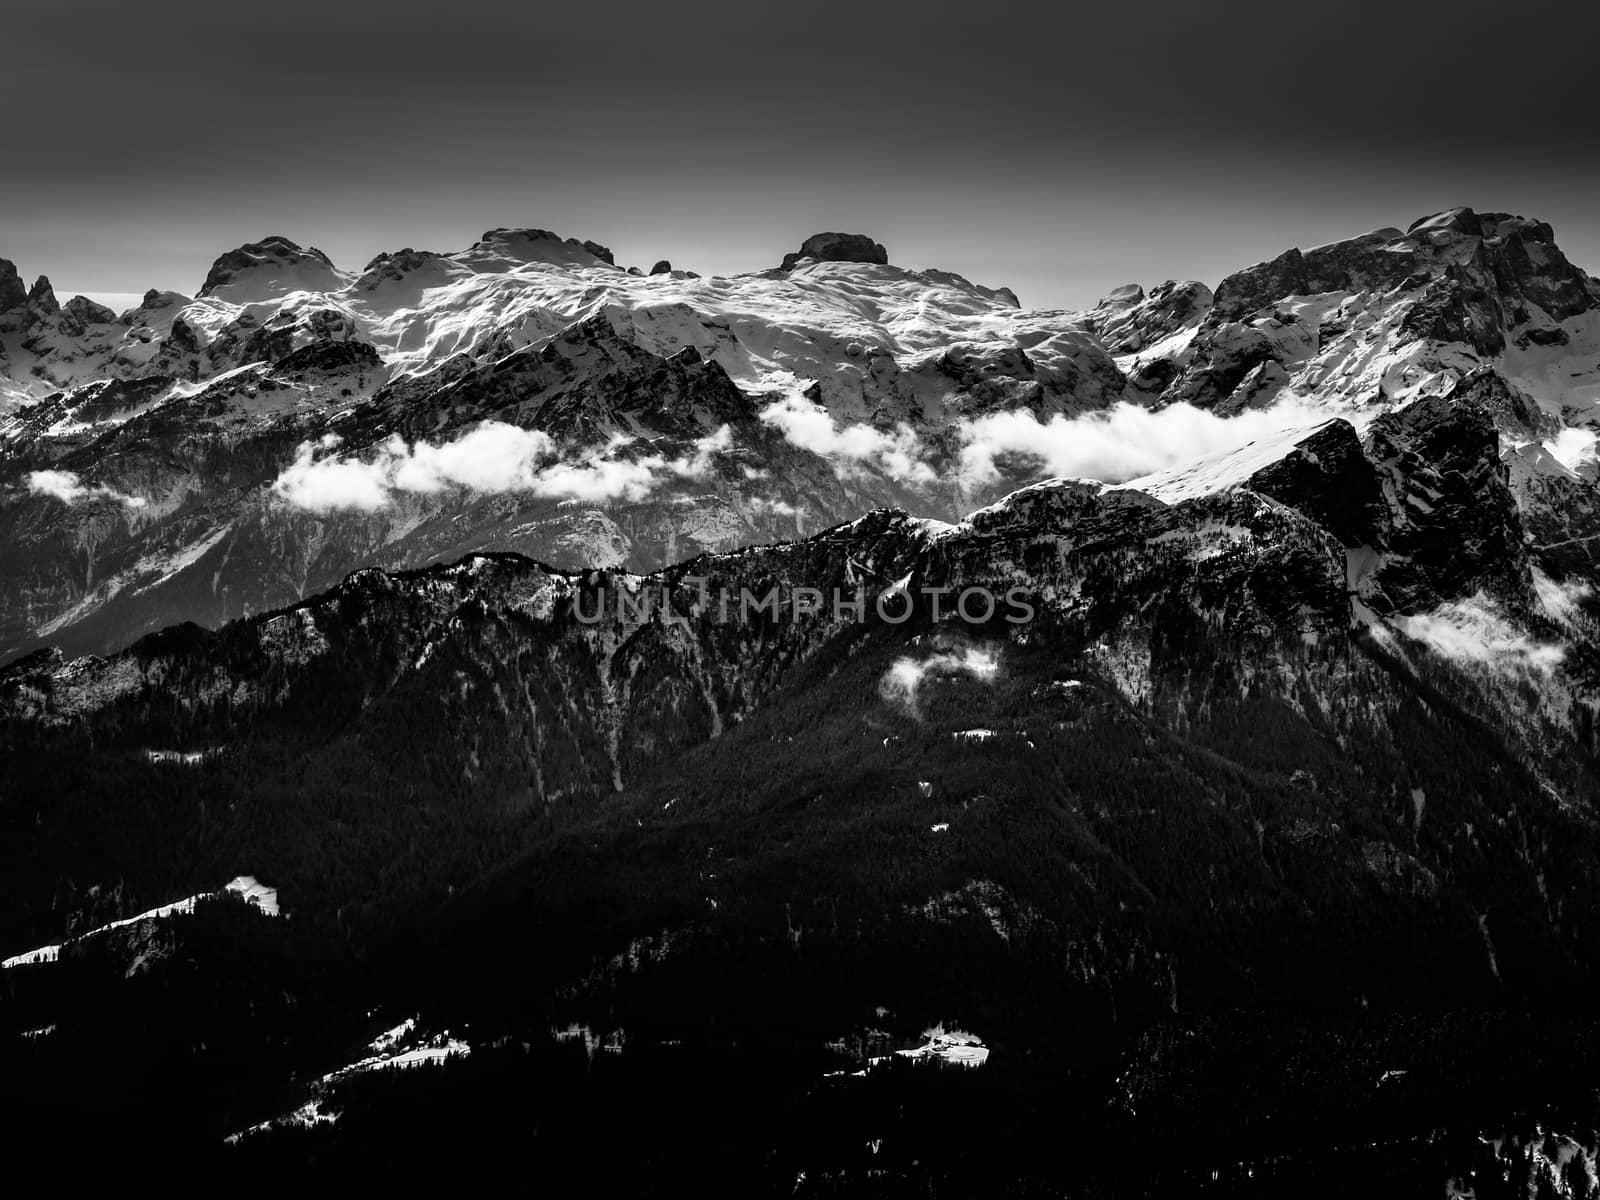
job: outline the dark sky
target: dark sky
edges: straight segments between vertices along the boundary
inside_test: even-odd
[[[357,268],[381,248],[459,249],[492,225],[534,225],[607,243],[625,265],[665,258],[708,274],[773,265],[808,233],[831,228],[873,234],[901,265],[942,267],[1016,289],[1029,306],[1087,304],[1116,284],[1188,276],[1208,281],[1295,244],[1312,245],[1458,204],[1546,218],[1573,259],[1600,271],[1600,101],[1596,81],[1600,6],[1579,1],[1263,3],[1012,4],[990,0],[773,4],[616,1],[556,6],[484,0],[232,4],[206,0],[55,0],[6,10],[0,88],[7,116],[0,181],[0,255],[70,291],[196,290],[216,253],[271,232],[320,246],[341,266]]]

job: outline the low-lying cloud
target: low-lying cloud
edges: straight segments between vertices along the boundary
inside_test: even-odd
[[[1481,593],[1470,598],[1447,603],[1428,613],[1394,618],[1392,622],[1408,636],[1424,643],[1443,656],[1458,661],[1548,675],[1560,665],[1567,654],[1563,645],[1536,641],[1505,618],[1491,601]]]
[[[758,419],[779,429],[790,443],[832,460],[842,473],[867,465],[874,466],[894,480],[929,484],[936,478],[936,471],[924,459],[924,449],[916,433],[903,423],[890,432],[864,424],[838,425],[828,412],[801,396],[791,395],[768,406],[760,412]]]
[[[911,715],[920,719],[918,696],[924,682],[930,674],[938,676],[965,674],[983,683],[991,683],[998,673],[999,661],[997,653],[990,649],[970,645],[963,650],[936,653],[920,660],[906,656],[898,657],[880,681],[880,695],[887,701],[900,705]]]
[[[803,514],[803,508],[790,503],[780,498],[768,498],[756,496],[748,499],[746,505],[750,515],[757,517],[768,515],[781,518],[792,517]]]
[[[408,445],[396,434],[367,459],[337,457],[339,440],[332,435],[299,446],[295,459],[274,482],[273,491],[294,507],[321,514],[341,510],[376,511],[391,503],[398,494],[433,494],[453,488],[488,494],[522,492],[552,499],[598,503],[641,500],[670,478],[696,478],[708,472],[716,455],[731,446],[731,430],[726,425],[695,442],[690,453],[671,459],[657,453],[630,458],[621,456],[630,439],[619,437],[586,459],[562,459],[548,434],[499,422],[486,422],[452,441],[435,445],[423,441]]]
[[[131,508],[144,507],[147,502],[144,498],[124,493],[107,485],[85,485],[75,472],[48,469],[29,472],[26,477],[26,483],[30,494],[51,496],[68,505],[95,498],[113,499]]]
[[[1536,594],[1547,615],[1552,619],[1564,625],[1572,625],[1578,622],[1583,612],[1583,605],[1594,593],[1592,586],[1585,581],[1576,579],[1556,581],[1535,566],[1531,573]]]
[[[1045,474],[1120,483],[1243,446],[1248,442],[1297,426],[1324,422],[1330,414],[1286,405],[1226,417],[1182,403],[1155,410],[1122,402],[1108,410],[1067,417],[1058,414],[1043,423],[1028,411],[995,413],[974,420],[962,429],[960,475],[971,484],[990,483],[1002,475],[996,460],[1011,458],[1038,463]]]
[[[1059,414],[1042,421],[1030,411],[996,412],[961,424],[955,429],[959,452],[954,469],[934,466],[929,445],[904,423],[891,431],[863,424],[838,425],[827,411],[793,394],[764,408],[759,419],[779,429],[790,443],[833,460],[840,475],[872,466],[896,481],[925,484],[950,474],[972,488],[1031,471],[1039,477],[1062,476],[1120,483],[1233,449],[1265,436],[1326,420],[1329,413],[1297,405],[1281,405],[1228,417],[1181,403],[1155,411],[1130,403],[1071,417]]]

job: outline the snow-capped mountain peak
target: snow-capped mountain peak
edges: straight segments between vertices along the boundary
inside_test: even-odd
[[[153,625],[188,616],[210,622],[296,599],[364,564],[400,565],[482,548],[514,548],[567,567],[620,563],[645,571],[699,551],[799,535],[887,503],[952,523],[1016,488],[1053,475],[1087,476],[1177,500],[1243,487],[1290,440],[1337,416],[1364,434],[1377,415],[1435,397],[1492,411],[1514,494],[1550,542],[1577,547],[1570,513],[1588,511],[1600,390],[1600,286],[1565,258],[1544,222],[1456,208],[1412,223],[1278,256],[1220,281],[1127,285],[1083,313],[1022,309],[1011,292],[941,270],[895,266],[885,245],[863,234],[817,233],[775,267],[722,276],[623,269],[603,245],[534,228],[496,228],[457,252],[404,249],[376,256],[359,274],[339,270],[323,253],[276,234],[220,256],[196,298],[154,291],[118,318],[84,301],[57,307],[46,280],[28,290],[11,264],[0,265],[0,379],[13,411],[0,419],[0,539],[14,550],[0,648],[81,635],[80,648],[108,648]]]

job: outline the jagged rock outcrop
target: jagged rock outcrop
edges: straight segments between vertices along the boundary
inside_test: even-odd
[[[420,402],[414,395],[384,391],[375,396],[371,407],[335,428],[358,445],[382,432],[439,438],[453,428],[488,419],[543,430],[571,445],[597,445],[620,432],[641,428],[657,433],[709,432],[722,422],[752,420],[756,411],[749,398],[734,385],[724,370],[689,347],[665,360],[638,347],[611,313],[602,311],[538,346],[525,346],[460,375]]]
[[[1366,454],[1354,427],[1344,420],[1333,420],[1296,443],[1283,458],[1249,476],[1247,487],[1297,508],[1339,538],[1346,547],[1382,544],[1390,512],[1385,502],[1378,471]]]
[[[0,313],[21,307],[27,302],[28,294],[14,263],[0,257]]]
[[[1167,352],[1142,357],[1131,366],[1134,386],[1166,403],[1185,402],[1226,412],[1265,405],[1286,394],[1360,404],[1386,404],[1446,392],[1473,368],[1498,362],[1511,349],[1564,348],[1573,334],[1566,325],[1588,321],[1600,307],[1600,286],[1562,255],[1547,224],[1519,217],[1456,209],[1414,222],[1407,231],[1391,228],[1304,251],[1295,249],[1224,279],[1194,337]],[[1381,338],[1380,355],[1368,348]]]
[[[376,373],[381,372],[382,362],[377,350],[371,344],[351,338],[320,337],[273,361],[273,372],[280,375],[293,375],[311,372],[319,372],[336,375],[351,371]]]
[[[780,266],[780,270],[789,270],[806,258],[826,262],[864,263],[884,265],[888,263],[887,252],[883,245],[864,235],[831,232],[812,235],[803,242],[799,251],[786,254]]]
[[[1371,578],[1396,611],[1421,611],[1451,598],[1478,591],[1509,600],[1520,600],[1526,594],[1529,565],[1516,505],[1500,460],[1499,441],[1491,414],[1470,403],[1436,396],[1376,419],[1369,432],[1370,453],[1380,471],[1389,514],[1385,561]]]
[[[302,307],[281,310],[263,321],[247,310],[223,328],[204,347],[210,374],[257,362],[270,362],[285,358],[296,351],[317,343],[360,341],[361,329],[355,318],[342,308],[322,307]],[[365,356],[348,358],[350,366],[369,370]]]
[[[82,336],[91,325],[109,325],[117,321],[117,314],[108,307],[97,303],[80,294],[68,300],[62,309],[62,330],[69,336]]]
[[[1142,287],[1131,284],[1115,290],[1085,316],[1091,328],[1111,353],[1118,355],[1143,350],[1184,329],[1199,324],[1212,306],[1212,292],[1206,285],[1193,281],[1169,281],[1156,286],[1147,296]]]
[[[1481,593],[1518,607],[1530,602],[1530,577],[1523,525],[1501,461],[1495,419],[1488,407],[1469,398],[1434,397],[1376,419],[1367,432],[1365,446],[1350,423],[1335,419],[1296,443],[1280,460],[1251,474],[1243,485],[1298,509],[1336,536],[1352,555],[1352,585],[1365,604],[1381,615],[1423,613],[1456,598]]]
[[[1465,207],[1417,220],[1406,231],[1390,228],[1305,251],[1293,248],[1273,260],[1228,276],[1215,291],[1216,318],[1232,320],[1283,297],[1341,291],[1409,291],[1441,273],[1476,305],[1492,305],[1503,296],[1526,298],[1559,321],[1597,306],[1595,295],[1588,277],[1561,255],[1548,224],[1500,213],[1478,214]],[[1505,309],[1515,318],[1515,304]]]
[[[40,275],[30,289],[27,298],[27,306],[40,316],[53,316],[60,312],[61,308],[47,276]]]

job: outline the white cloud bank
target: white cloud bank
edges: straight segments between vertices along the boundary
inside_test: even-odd
[[[1518,668],[1548,676],[1564,660],[1566,650],[1562,645],[1535,641],[1508,621],[1487,597],[1479,593],[1473,597],[1440,605],[1430,613],[1394,618],[1392,623],[1408,636],[1424,643],[1443,656],[1459,662],[1471,662],[1499,668]]]
[[[40,470],[27,473],[26,480],[28,489],[31,494],[51,496],[68,505],[90,498],[104,498],[113,499],[131,508],[144,507],[147,502],[144,498],[121,492],[106,485],[85,485],[76,473],[68,471],[50,470]]]
[[[999,661],[997,653],[991,649],[970,646],[960,651],[936,653],[920,660],[905,656],[897,658],[880,681],[880,695],[887,701],[901,705],[913,716],[919,718],[918,694],[926,677],[934,673],[945,675],[966,674],[983,683],[991,683],[998,673]]]
[[[629,440],[617,437],[605,449],[583,460],[559,459],[554,441],[547,434],[499,422],[486,422],[451,442],[434,445],[422,441],[408,446],[397,434],[386,441],[369,460],[333,457],[340,442],[331,435],[299,446],[295,459],[274,482],[273,491],[294,507],[321,514],[341,510],[377,511],[402,493],[431,494],[455,487],[484,494],[524,492],[552,499],[597,502],[641,500],[667,478],[692,478],[705,474],[716,455],[731,446],[731,430],[726,426],[696,441],[690,454],[671,459],[657,453],[626,460],[616,454]]]
[[[1059,414],[1044,422],[1025,411],[996,413],[976,419],[961,429],[961,477],[974,485],[992,482],[1001,475],[995,461],[1008,456],[1039,463],[1046,474],[1120,483],[1201,458],[1231,451],[1260,438],[1281,433],[1289,427],[1314,425],[1329,419],[1328,411],[1282,405],[1226,417],[1182,403],[1154,411],[1126,402],[1109,409],[1069,418]]]
[[[996,412],[962,424],[955,431],[960,445],[956,474],[966,486],[984,486],[1001,478],[1003,461],[1036,469],[1041,476],[1064,476],[1119,483],[1232,450],[1265,436],[1281,434],[1286,428],[1315,425],[1329,419],[1329,412],[1288,404],[1227,417],[1182,403],[1155,410],[1124,402],[1107,410],[1069,417],[1059,414],[1042,421],[1028,411]],[[863,424],[837,425],[829,412],[794,394],[767,406],[759,419],[779,429],[790,443],[833,460],[840,475],[869,466],[900,482],[931,483],[942,473],[929,463],[930,450],[914,430],[903,424],[890,431]]]
[[[768,406],[759,413],[760,420],[779,429],[790,443],[834,461],[843,474],[860,465],[874,465],[893,480],[928,483],[937,478],[934,469],[923,460],[923,448],[919,438],[908,426],[901,424],[893,432],[862,424],[838,426],[827,411],[798,395],[791,395]]]
[[[1536,594],[1547,615],[1554,620],[1564,625],[1573,625],[1581,619],[1583,603],[1593,595],[1593,587],[1581,580],[1555,581],[1536,567],[1532,571],[1532,578]]]

